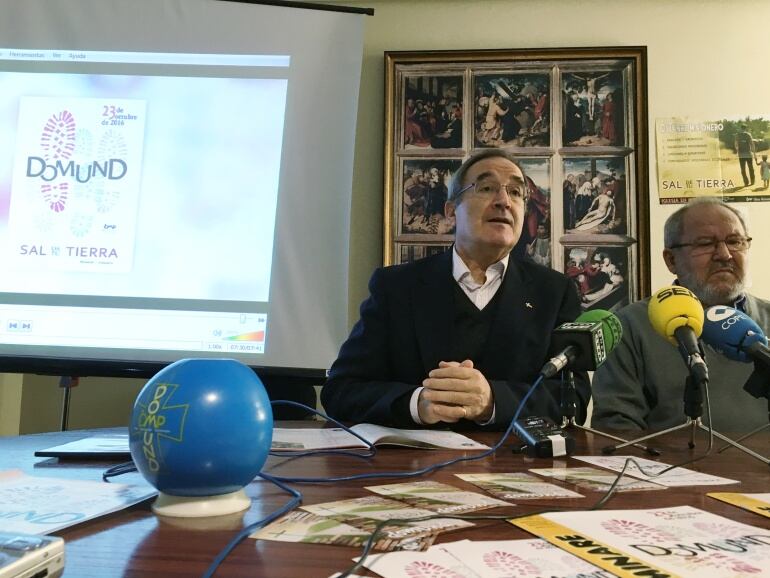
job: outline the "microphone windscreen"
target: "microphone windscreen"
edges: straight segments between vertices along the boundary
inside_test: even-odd
[[[607,353],[611,352],[619,343],[622,336],[622,325],[619,319],[612,313],[606,310],[600,309],[594,309],[582,313],[576,320],[576,322],[600,322],[605,345]]]
[[[731,307],[716,305],[706,310],[703,328],[702,339],[716,350],[730,359],[743,362],[751,362],[752,358],[747,352],[747,348],[754,343],[758,342],[767,346],[767,339],[762,330],[755,321],[745,314]]]
[[[691,328],[698,338],[701,334],[703,329],[704,317],[703,307],[697,297],[688,289],[681,286],[668,286],[659,290],[651,297],[648,307],[648,316],[651,324],[655,331],[674,345],[679,345],[674,334],[677,328],[686,326]]]

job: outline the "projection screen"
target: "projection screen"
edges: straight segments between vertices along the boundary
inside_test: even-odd
[[[353,149],[363,41],[363,14],[293,8],[214,0],[0,0],[0,275],[0,370],[77,375],[149,375],[168,363],[184,357],[231,357],[268,372],[322,376],[346,335],[348,249]]]

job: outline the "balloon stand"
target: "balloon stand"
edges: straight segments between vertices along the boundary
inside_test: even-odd
[[[244,490],[240,490],[230,493],[212,496],[204,496],[192,497],[171,495],[160,492],[152,507],[153,513],[163,516],[191,518],[221,516],[240,512],[247,509],[251,506],[251,502]]]

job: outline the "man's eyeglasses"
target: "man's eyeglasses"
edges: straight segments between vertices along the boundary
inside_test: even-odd
[[[699,239],[690,243],[681,243],[670,246],[669,249],[676,249],[686,247],[691,247],[691,255],[713,254],[717,249],[720,243],[724,243],[729,252],[739,252],[746,251],[751,246],[752,237],[734,236],[730,236],[724,239],[719,239],[709,238]]]
[[[528,197],[524,182],[518,181],[512,181],[506,184],[501,183],[493,180],[481,180],[470,184],[458,191],[454,198],[457,199],[465,192],[472,188],[476,194],[482,197],[492,197],[497,196],[503,188],[512,200],[519,200],[526,201]]]

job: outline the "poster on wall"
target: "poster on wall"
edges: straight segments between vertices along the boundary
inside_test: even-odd
[[[747,116],[717,120],[705,120],[689,118],[660,118],[656,120],[657,172],[659,199],[661,204],[686,203],[689,199],[700,196],[718,196],[729,202],[770,201],[770,121],[761,116]]]

